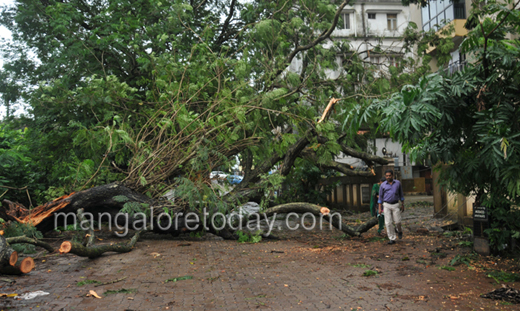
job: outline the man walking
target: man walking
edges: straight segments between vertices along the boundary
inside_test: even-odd
[[[403,233],[401,225],[401,212],[404,212],[404,196],[401,184],[398,180],[393,180],[393,171],[388,169],[385,173],[386,181],[381,184],[379,192],[379,212],[381,215],[384,207],[385,223],[389,240],[388,244],[395,244],[396,236],[396,231],[399,239],[402,239]],[[399,200],[401,200],[401,206],[399,209]]]

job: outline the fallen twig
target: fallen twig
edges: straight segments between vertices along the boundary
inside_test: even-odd
[[[97,284],[93,287],[96,287],[106,285],[113,284],[124,280],[128,277],[125,276],[125,277],[111,281],[98,284]]]

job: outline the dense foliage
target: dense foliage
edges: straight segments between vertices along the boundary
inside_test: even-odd
[[[27,115],[5,121],[4,132],[10,137],[23,128],[18,140],[2,147],[5,154],[17,154],[19,179],[9,173],[9,167],[1,163],[1,186],[27,187],[36,202],[41,203],[52,197],[116,180],[123,180],[133,188],[155,197],[179,185],[178,195],[186,194],[185,200],[200,203],[197,193],[211,201],[214,194],[206,183],[209,172],[232,162],[239,156],[248,169],[259,175],[258,167],[272,169],[272,163],[265,161],[274,155],[283,156],[295,142],[311,128],[328,141],[318,145],[316,135],[308,135],[309,142],[316,152],[315,163],[329,161],[339,154],[341,142],[357,148],[354,129],[341,134],[335,121],[314,124],[331,97],[344,97],[339,104],[341,110],[349,110],[366,94],[384,96],[404,84],[416,81],[412,71],[403,69],[415,66],[413,60],[406,59],[397,67],[392,67],[388,77],[378,74],[350,49],[348,42],[328,40],[346,3],[328,0],[282,1],[277,2],[225,0],[221,1],[95,0],[46,1],[16,0],[14,6],[2,8],[0,23],[12,31],[14,41],[3,44],[2,51],[6,59],[3,70],[9,82],[1,91],[12,99],[22,98],[28,106]],[[273,175],[251,181],[266,189],[284,179]],[[4,197],[28,203],[26,193],[10,191]],[[332,69],[340,75],[332,80],[326,73]],[[298,70],[287,71],[291,64]],[[339,64],[338,55],[345,61]]]
[[[448,76],[443,71],[425,76],[418,84],[407,86],[387,100],[377,102],[364,112],[365,116],[380,113],[383,119],[383,127],[402,143],[416,158],[430,158],[433,163],[441,162],[449,165],[441,173],[441,181],[451,190],[467,195],[475,195],[477,201],[489,207],[493,221],[491,229],[487,231],[495,249],[500,250],[510,243],[510,237],[520,238],[520,212],[511,206],[520,204],[520,109],[519,105],[520,83],[520,43],[518,36],[520,29],[520,13],[518,0],[478,2],[474,3],[473,18],[480,21],[461,44],[461,51],[470,56],[471,62],[461,71]]]

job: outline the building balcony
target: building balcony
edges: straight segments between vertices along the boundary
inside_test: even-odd
[[[442,27],[436,32],[439,36],[443,37],[447,37],[446,36],[441,34],[443,30],[447,29],[453,25],[454,29],[454,31],[449,35],[448,36],[452,38],[455,44],[455,48],[459,48],[458,47],[468,33],[468,31],[464,26],[466,22],[466,19],[455,19],[453,20]],[[436,47],[431,47],[431,46],[425,51],[429,54],[435,51]]]
[[[455,73],[455,72],[462,71],[467,64],[467,61],[465,60],[461,60],[451,63],[443,70],[446,75],[451,75]]]

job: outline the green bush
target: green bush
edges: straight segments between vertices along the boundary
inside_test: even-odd
[[[9,237],[27,236],[27,237],[39,239],[43,238],[42,233],[33,226],[29,224],[24,224],[16,222],[11,222],[5,229],[4,235],[6,238]],[[28,244],[15,244],[10,246],[16,251],[20,253],[31,254],[36,253],[35,246]]]

